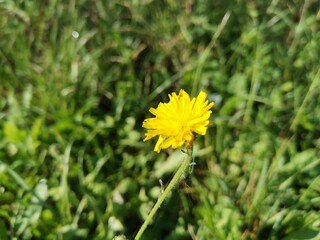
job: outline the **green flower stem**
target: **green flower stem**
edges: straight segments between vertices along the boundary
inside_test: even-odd
[[[163,202],[166,198],[173,188],[179,181],[186,168],[189,166],[190,162],[192,159],[192,153],[188,152],[188,156],[186,157],[168,185],[162,194],[161,194],[156,203],[147,217],[143,224],[140,228],[137,234],[134,239],[135,240],[139,240],[145,230],[152,220],[155,214],[160,207]]]

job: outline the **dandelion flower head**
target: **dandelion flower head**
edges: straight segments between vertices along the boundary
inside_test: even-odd
[[[209,103],[207,99],[207,95],[205,92],[201,91],[197,97],[190,99],[190,96],[182,88],[177,96],[176,92],[168,95],[170,100],[168,103],[160,103],[157,108],[150,108],[149,111],[156,117],[145,119],[142,126],[147,129],[147,133],[145,135],[144,142],[156,136],[159,136],[154,151],[159,153],[161,149],[165,149],[171,147],[174,149],[186,144],[187,148],[192,145],[194,138],[194,133],[202,135],[205,135],[209,124],[210,123],[209,118],[212,112],[210,109],[214,106],[213,102]]]

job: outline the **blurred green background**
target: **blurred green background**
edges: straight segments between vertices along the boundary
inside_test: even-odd
[[[148,109],[168,100],[168,94],[182,88],[195,97],[201,89],[206,91],[210,101],[215,101],[212,117],[213,124],[205,137],[198,137],[194,146],[195,166],[190,175],[188,170],[185,177],[162,207],[151,225],[143,235],[144,239],[320,239],[320,45],[320,9],[318,0],[292,1],[279,0],[267,1],[214,1],[204,0],[168,1],[136,0],[130,1],[100,0],[80,1],[0,0],[0,239],[110,239],[123,233],[129,240],[134,237],[160,193],[160,178],[166,185],[184,156],[180,149],[163,151],[159,155],[153,151],[155,140],[143,143],[142,120],[151,116]]]

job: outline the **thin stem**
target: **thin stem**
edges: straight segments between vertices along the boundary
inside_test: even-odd
[[[177,171],[169,184],[162,194],[161,194],[156,203],[147,217],[143,224],[140,228],[137,234],[134,239],[135,240],[139,240],[145,230],[152,220],[155,214],[160,207],[163,202],[176,184],[178,183],[181,177],[185,170],[189,165],[192,158],[192,153],[189,152],[187,156],[182,163]]]

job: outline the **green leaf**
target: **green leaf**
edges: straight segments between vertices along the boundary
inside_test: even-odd
[[[313,239],[315,240],[320,239],[315,237],[320,237],[320,229],[315,230],[317,229],[305,228],[300,228],[300,229],[294,232],[285,238],[284,240],[306,240]]]
[[[0,240],[7,240],[7,236],[6,231],[7,233],[6,227],[4,222],[0,219]]]
[[[17,126],[12,122],[6,122],[4,125],[4,135],[9,142],[12,143],[16,143],[22,140],[23,140],[26,135],[26,132],[22,130],[19,130]]]

